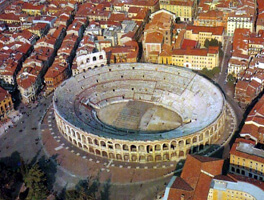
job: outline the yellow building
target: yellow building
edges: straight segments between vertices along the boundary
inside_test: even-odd
[[[230,153],[230,165],[229,170],[231,173],[238,174],[252,178],[262,181],[264,181],[264,177],[263,173],[264,167],[264,161],[263,154],[264,156],[264,151],[255,147],[255,142],[249,140],[241,139],[237,139],[233,145],[231,150]]]
[[[162,53],[160,54],[158,60],[159,60],[159,64],[169,64],[178,66],[185,67],[195,70],[203,70],[201,69],[206,68],[209,70],[219,66],[219,51],[218,47],[209,47],[209,49],[188,49],[190,48],[184,49],[173,49],[170,56],[169,53],[164,54]]]
[[[207,200],[234,200],[238,199],[249,200],[254,200],[263,199],[264,191],[264,186],[260,181],[256,181],[252,179],[245,177],[237,175],[228,174],[227,176],[221,175],[215,176],[211,183],[208,195]]]
[[[176,14],[176,16],[180,17],[181,22],[182,21],[187,21],[185,22],[191,21],[195,18],[197,10],[197,0],[180,0],[176,1],[168,0],[160,0],[160,9],[165,9],[171,12]]]
[[[34,16],[38,16],[42,15],[45,9],[45,6],[43,5],[34,5],[30,3],[24,3],[22,7],[22,12],[23,12],[29,15]]]
[[[6,118],[9,112],[13,110],[14,109],[11,95],[5,90],[1,87],[0,88],[0,119]]]
[[[186,32],[184,38],[187,39],[198,41],[202,49],[204,46],[205,41],[207,38],[210,42],[211,39],[215,39],[222,43],[223,45],[224,39],[224,27],[212,27],[200,26],[196,26],[188,25],[186,29]]]

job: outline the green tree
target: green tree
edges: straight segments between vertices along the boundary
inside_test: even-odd
[[[219,43],[217,39],[211,39],[209,43],[209,46],[219,46]]]
[[[39,200],[46,199],[48,195],[48,192],[46,182],[46,178],[44,173],[40,168],[37,162],[36,164],[35,164],[31,167],[22,162],[21,168],[21,172],[25,185],[28,189],[27,188],[28,192],[26,199],[29,200]]]
[[[219,74],[221,70],[220,71],[220,67],[214,67],[212,70],[212,72],[214,76]]]
[[[204,43],[204,45],[207,49],[209,47],[210,43],[210,42],[207,38]]]

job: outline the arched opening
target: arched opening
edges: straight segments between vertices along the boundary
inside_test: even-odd
[[[99,144],[97,139],[94,139],[94,144],[98,146]]]
[[[124,159],[125,161],[129,161],[129,155],[128,154],[124,154]]]
[[[169,160],[169,154],[164,154],[163,156],[163,160]]]
[[[88,150],[88,147],[85,145],[83,145],[83,148],[86,150]]]
[[[89,147],[89,152],[93,154],[94,154],[94,149],[91,147]]]
[[[186,145],[189,145],[191,143],[191,139],[189,138],[187,139],[186,140]]]
[[[96,155],[101,155],[101,153],[97,148],[95,151]]]
[[[155,161],[161,161],[161,155],[156,155],[155,157]]]
[[[172,147],[169,147],[173,150],[177,149],[176,148],[176,141],[172,141],[170,146]]]
[[[236,173],[239,173],[240,175],[240,169],[236,169]]]
[[[103,141],[100,142],[101,147],[105,147],[104,148],[106,147],[106,143]]]
[[[168,150],[169,148],[168,149],[168,144],[163,144],[163,150]]]
[[[113,153],[109,153],[109,157],[110,159],[114,159],[115,158]]]
[[[92,140],[89,136],[88,138],[88,142],[89,144],[93,144]]]
[[[181,149],[184,145],[184,142],[185,141],[181,140],[179,142],[179,146]]]
[[[75,131],[72,129],[72,137],[76,137]]]
[[[176,152],[172,152],[174,153],[171,153],[171,157],[173,158],[177,156]]]
[[[103,151],[102,152],[102,156],[104,157],[108,157],[107,152]]]
[[[153,147],[151,145],[147,145],[147,153],[152,153],[153,151]]]
[[[132,159],[133,162],[137,161],[137,156],[136,155],[132,155],[131,159]]]
[[[129,151],[129,149],[128,145],[124,144],[123,147],[124,152],[125,151]]]
[[[179,157],[184,157],[184,151],[180,151],[179,153]]]
[[[82,148],[82,145],[79,141],[78,143],[78,147]]]
[[[85,143],[86,143],[86,139],[84,135],[82,135],[82,142]]]
[[[100,55],[99,58],[101,61],[103,59],[103,55]]]
[[[73,142],[77,147],[77,143],[76,140],[73,140]]]
[[[145,160],[145,156],[142,156],[142,154],[139,158],[139,159],[140,162],[144,162]]]
[[[118,160],[122,160],[122,156],[120,154],[116,154],[117,161]]]
[[[76,132],[76,133],[78,140],[81,140],[81,136],[80,136],[79,132]]]
[[[115,149],[117,150],[121,150],[121,148],[120,144],[115,144]]]
[[[148,155],[147,158],[148,163],[149,162],[153,161],[153,156],[152,155]]]
[[[192,143],[196,143],[197,141],[197,137],[195,137],[192,139]]]
[[[139,145],[139,147],[138,147],[140,152],[144,152],[145,150],[144,146],[143,145]]]
[[[205,136],[207,139],[209,136],[209,131],[206,131]]]
[[[131,145],[130,148],[131,152],[136,152],[137,151],[137,147],[135,145]]]
[[[155,146],[155,151],[160,151],[161,150],[161,146],[158,144],[156,145]]]
[[[202,141],[203,139],[203,134],[200,134],[199,139],[199,141]]]
[[[96,61],[97,60],[95,56],[93,57],[93,61]]]
[[[88,58],[86,58],[86,63],[89,63],[90,61],[90,59]]]

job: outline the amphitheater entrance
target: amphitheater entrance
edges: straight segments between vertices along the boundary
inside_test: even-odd
[[[130,130],[152,132],[156,132],[172,130],[177,128],[182,125],[182,120],[180,116],[175,112],[167,108],[151,103],[140,101],[130,101],[128,102],[124,102],[114,103],[106,106],[97,111],[97,115],[100,120],[104,123],[117,128]]]

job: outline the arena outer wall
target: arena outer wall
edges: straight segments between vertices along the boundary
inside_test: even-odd
[[[223,98],[223,103],[218,114],[213,121],[196,131],[191,132],[188,134],[180,134],[174,137],[154,137],[150,139],[138,139],[134,140],[130,138],[122,137],[109,136],[109,134],[100,134],[94,133],[93,129],[85,129],[76,125],[76,123],[72,123],[60,110],[57,99],[59,95],[55,93],[53,103],[56,122],[59,130],[68,141],[84,151],[94,155],[124,162],[137,162],[144,163],[153,162],[176,161],[183,159],[185,159],[188,153],[197,153],[205,151],[211,144],[217,144],[217,142],[222,135],[225,128],[227,104],[225,100],[224,96],[218,88],[214,86],[221,94]],[[135,64],[129,64],[115,65],[108,67],[102,67],[105,68],[111,68],[113,72],[115,68],[125,66],[124,68],[129,67],[138,70],[146,68],[155,70],[163,68],[161,67],[175,69],[174,67],[164,65],[142,64],[137,63]],[[175,68],[183,72],[194,74],[194,72],[180,68]],[[77,76],[83,76],[85,78],[82,73]],[[200,80],[205,78],[199,76]],[[64,87],[64,83],[59,87]],[[76,77],[72,77],[72,79],[76,79]]]

